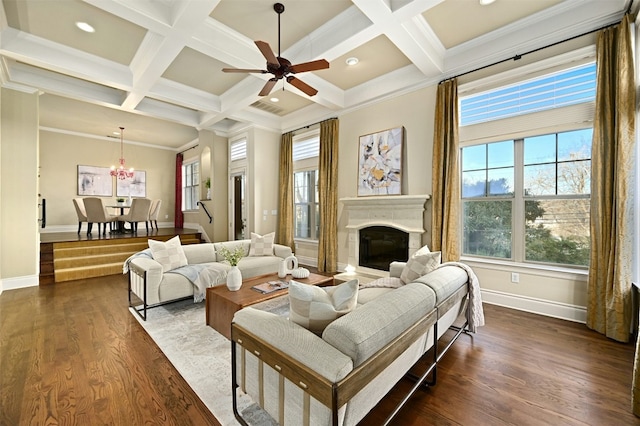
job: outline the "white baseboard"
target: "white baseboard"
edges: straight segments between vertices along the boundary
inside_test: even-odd
[[[7,278],[0,280],[0,293],[5,290],[11,290],[29,287],[38,286],[39,284],[39,278],[36,274],[31,276],[27,276],[11,278]]]
[[[307,257],[295,255],[295,256],[298,260],[299,265],[304,265],[313,267],[317,267],[317,258]]]
[[[481,290],[483,302],[536,314],[547,316],[580,323],[586,323],[586,307],[561,303],[547,300],[533,298],[491,290]]]

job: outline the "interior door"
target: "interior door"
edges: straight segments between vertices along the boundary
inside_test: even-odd
[[[247,221],[246,214],[245,187],[245,172],[232,174],[231,181],[231,212],[230,216],[231,220],[230,227],[230,237],[235,240],[240,240],[246,238],[245,234]]]

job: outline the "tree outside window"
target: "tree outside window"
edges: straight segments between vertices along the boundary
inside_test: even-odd
[[[590,239],[589,234],[591,145],[592,129],[582,129],[574,131],[530,137],[517,140],[478,145],[462,148],[462,174],[463,254],[522,261],[569,265],[587,266],[589,262]],[[513,238],[513,232],[523,231],[524,239]]]

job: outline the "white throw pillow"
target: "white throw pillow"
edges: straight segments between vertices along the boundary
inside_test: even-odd
[[[321,287],[300,283],[291,279],[289,289],[290,313],[290,320],[308,329],[316,334],[321,335],[327,325],[336,319],[352,311],[357,305],[358,287],[358,280],[356,279],[335,286]]]
[[[249,253],[249,256],[270,256],[274,254],[274,245],[275,233],[273,232],[262,236],[258,234],[251,232],[251,241]]]
[[[424,245],[424,246],[417,250],[412,256],[417,256],[430,253],[431,252],[428,246],[429,245]]]
[[[179,236],[176,236],[165,242],[148,239],[148,245],[151,250],[153,259],[162,265],[163,273],[188,264],[187,260],[180,242]]]
[[[441,262],[441,252],[430,252],[411,257],[406,264],[399,278],[406,284],[409,283],[422,276],[438,268]]]

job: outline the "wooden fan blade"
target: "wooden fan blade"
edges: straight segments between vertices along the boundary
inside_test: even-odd
[[[320,59],[322,60],[317,60],[293,65],[289,67],[290,72],[294,73],[298,73],[303,72],[312,71],[329,68],[329,62],[324,59]]]
[[[318,91],[312,87],[300,80],[293,76],[288,76],[286,81],[303,92],[309,96],[313,96],[317,94]]]
[[[266,96],[270,94],[270,93],[277,81],[277,79],[273,78],[269,80],[268,80],[265,85],[262,89],[259,94],[259,96]]]
[[[245,69],[227,68],[223,68],[222,71],[228,73],[266,73],[269,71],[258,69]]]
[[[267,42],[261,41],[255,41],[255,43],[258,48],[266,59],[268,64],[272,64],[276,66],[280,65],[278,60]]]

